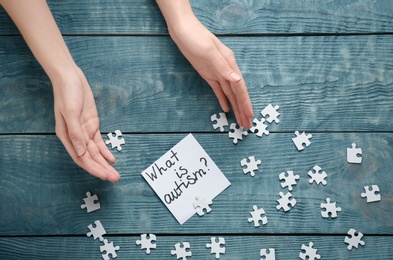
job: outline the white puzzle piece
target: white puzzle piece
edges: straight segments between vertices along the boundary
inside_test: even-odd
[[[352,143],[352,148],[347,148],[347,162],[349,163],[356,164],[360,164],[362,161],[362,149],[360,148],[356,148],[356,144],[354,143]]]

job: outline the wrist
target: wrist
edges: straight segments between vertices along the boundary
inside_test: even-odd
[[[167,25],[170,36],[175,35],[180,32],[184,30],[192,21],[197,20],[192,10],[189,0],[156,0],[157,3],[163,15]]]

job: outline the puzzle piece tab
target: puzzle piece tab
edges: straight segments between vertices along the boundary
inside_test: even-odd
[[[289,192],[284,195],[283,192],[279,192],[279,194],[281,198],[276,201],[280,204],[276,206],[277,210],[283,209],[286,212],[290,210],[291,208],[289,205],[293,207],[297,204],[295,203],[297,203],[295,198],[292,198],[292,194]]]
[[[356,148],[356,144],[354,143],[352,143],[352,148],[347,148],[347,162],[349,163],[356,164],[360,164],[362,161],[362,149],[360,148]]]
[[[379,189],[378,185],[371,185],[371,190],[369,186],[366,186],[364,187],[365,193],[361,193],[361,197],[363,198],[367,197],[367,203],[376,202],[381,200],[381,196],[379,193],[380,190]]]
[[[304,146],[303,145],[307,146],[306,147],[310,146],[311,142],[312,141],[308,140],[312,138],[312,134],[307,134],[304,132],[303,131],[301,135],[298,131],[295,131],[295,133],[296,137],[292,138],[292,140],[296,147],[298,151],[304,150]]]
[[[279,123],[280,121],[278,118],[279,115],[281,114],[276,111],[280,108],[279,107],[278,105],[275,105],[273,108],[272,104],[270,104],[264,108],[261,112],[262,116],[266,118],[266,119],[267,122],[271,123],[274,121],[276,122],[274,123]],[[267,119],[266,116],[267,116],[268,116]]]
[[[316,259],[320,259],[322,257],[318,254],[317,253],[317,249],[313,248],[313,243],[311,242],[310,241],[308,246],[307,246],[303,244],[302,245],[301,249],[305,252],[303,253],[299,253],[299,257],[304,260],[307,259],[312,260]]]
[[[87,197],[83,199],[85,203],[81,205],[81,209],[85,209],[86,207],[87,213],[89,213],[95,211],[99,209],[100,209],[100,203],[95,201],[98,201],[98,197],[99,196],[95,195],[92,196],[90,192],[87,192],[86,195]]]
[[[348,244],[347,250],[352,250],[353,247],[358,248],[359,245],[365,246],[365,242],[361,240],[363,236],[363,234],[359,232],[358,232],[354,229],[351,228],[347,234],[350,236],[345,237],[345,238],[344,242]]]
[[[103,235],[107,234],[104,228],[99,220],[96,220],[94,223],[95,226],[93,226],[93,224],[88,225],[88,229],[91,231],[87,233],[88,238],[89,237],[93,236],[93,237],[95,241],[98,237],[100,241],[102,241],[104,240]]]
[[[115,135],[112,134],[114,133],[108,133],[107,135],[109,139],[104,142],[107,144],[111,144],[111,147],[112,149],[117,148],[118,151],[121,151],[122,149],[121,145],[124,145],[125,143],[125,142],[124,138],[119,138],[122,136],[122,132],[119,130],[115,130]]]
[[[275,249],[271,248],[267,249],[261,249],[260,252],[261,260],[275,260]]]
[[[104,239],[104,245],[102,246],[100,246],[100,252],[107,252],[104,254],[102,254],[103,259],[105,260],[109,260],[111,255],[112,258],[116,258],[117,256],[117,251],[121,249],[120,248],[119,246],[114,247],[113,242],[110,243],[109,244],[107,239]]]
[[[260,226],[260,222],[262,222],[262,225],[266,225],[268,221],[266,215],[265,217],[265,212],[263,208],[258,209],[258,208],[255,204],[253,207],[253,211],[250,212],[250,213],[252,217],[250,218],[248,218],[248,222],[254,222],[254,227],[258,227]]]
[[[311,185],[314,181],[318,186],[321,182],[323,184],[321,185],[326,185],[327,183],[325,179],[326,179],[327,175],[325,171],[322,171],[321,173],[321,167],[320,167],[317,165],[316,164],[313,168],[313,171],[309,171],[308,174],[310,177],[309,182]]]
[[[228,121],[225,113],[222,112],[222,113],[212,115],[211,118],[212,123],[213,121],[213,128],[215,129],[219,128],[221,132],[224,132],[225,130],[224,126],[228,126]]]
[[[204,212],[209,213],[211,210],[210,206],[212,203],[212,201],[204,197],[201,197],[197,196],[194,201],[193,206],[196,210],[196,211],[199,216],[202,216],[206,213]]]
[[[250,173],[250,174],[252,177],[255,176],[255,172],[253,172],[258,170],[258,165],[262,164],[261,163],[261,160],[255,160],[255,156],[250,156],[250,157],[242,159],[240,163],[241,163],[241,166],[247,166],[243,169],[243,173],[245,174]]]
[[[206,246],[206,248],[211,248],[211,254],[215,254],[215,258],[218,259],[220,258],[220,254],[225,254],[225,239],[222,237],[215,238],[217,237],[211,237],[211,243],[207,243]]]
[[[336,202],[332,202],[331,203],[330,198],[326,198],[326,203],[321,203],[320,205],[321,209],[326,209],[325,211],[321,211],[321,214],[323,218],[329,218],[329,216],[332,218],[336,218],[337,216],[337,212],[341,212],[341,207],[336,207]]]
[[[229,138],[232,138],[234,144],[237,144],[238,140],[243,140],[243,134],[244,136],[248,135],[248,133],[245,129],[244,131],[245,128],[242,127],[237,125],[236,123],[232,123],[230,126]]]
[[[141,245],[141,249],[146,249],[146,254],[150,254],[150,249],[155,249],[157,245],[155,244],[157,243],[152,243],[156,241],[156,235],[152,234],[146,235],[148,234],[142,234],[141,237],[141,239],[136,241],[136,245]]]
[[[281,187],[283,188],[288,187],[288,190],[291,191],[293,190],[292,186],[297,184],[296,180],[300,179],[300,176],[298,175],[294,175],[293,171],[287,171],[286,173],[284,172],[280,173],[279,178],[279,180],[284,180],[284,182],[281,182]]]
[[[182,242],[184,243],[179,243],[175,244],[175,250],[172,250],[171,253],[172,255],[176,255],[177,259],[183,258],[182,259],[182,260],[186,260],[188,256],[190,257],[192,256],[192,252],[188,249],[190,249],[190,243],[186,242]]]

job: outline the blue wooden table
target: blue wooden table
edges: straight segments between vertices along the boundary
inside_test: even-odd
[[[101,259],[100,242],[86,236],[88,225],[99,219],[106,230],[108,240],[119,246],[118,259],[175,259],[171,252],[178,241],[191,243],[192,259],[216,259],[206,246],[212,236],[226,238],[226,252],[220,259],[260,259],[261,248],[274,248],[278,259],[298,259],[303,244],[313,243],[322,259],[393,259],[393,4],[392,0],[334,1],[283,1],[235,0],[221,1],[193,0],[192,4],[196,14],[204,24],[235,52],[238,63],[248,86],[256,117],[261,117],[260,112],[269,103],[280,106],[280,124],[269,124],[270,135],[259,138],[251,133],[235,146],[225,133],[213,130],[210,116],[221,111],[212,91],[183,57],[168,35],[165,23],[154,1],[149,0],[87,1],[70,0],[58,1],[52,0],[49,4],[76,62],[86,74],[95,95],[103,136],[117,129],[123,131],[126,144],[121,152],[114,151],[117,161],[115,166],[122,175],[120,183],[112,184],[93,178],[75,165],[55,135],[52,94],[50,82],[6,13],[0,9],[0,259]],[[214,200],[211,213],[203,217],[195,216],[180,226],[139,173],[147,167],[189,133],[192,133],[231,182],[231,186]],[[301,177],[292,192],[298,203],[288,213],[275,209],[281,188],[278,174],[290,170]],[[320,205],[328,196],[342,208],[336,219],[322,219]],[[154,233],[157,237],[157,248],[148,255],[135,244],[142,233]],[[251,154],[263,161],[254,177],[243,174],[240,161]],[[102,209],[88,214],[80,208],[87,191],[98,194]],[[256,229],[248,220],[253,204],[264,208],[269,222]],[[364,246],[348,250],[344,238],[351,227],[363,233]],[[317,164],[328,174],[326,186],[308,183],[308,172]],[[311,145],[302,151],[297,151],[292,141],[295,130],[312,134]],[[374,184],[380,187],[381,201],[370,203],[360,196],[364,186]],[[363,151],[361,164],[348,164],[345,151],[355,142]],[[228,120],[234,123],[234,115],[229,113]]]

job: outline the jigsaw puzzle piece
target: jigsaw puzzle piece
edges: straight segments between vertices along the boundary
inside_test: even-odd
[[[89,213],[95,211],[99,209],[100,209],[100,203],[95,201],[98,201],[98,196],[96,195],[91,195],[90,191],[89,193],[88,191],[86,194],[87,197],[83,199],[85,203],[81,205],[81,209],[85,209],[86,207],[87,213]]]
[[[253,211],[250,212],[250,213],[252,217],[250,218],[248,218],[248,222],[254,222],[254,227],[258,227],[260,226],[260,222],[262,222],[262,225],[266,225],[268,221],[266,215],[265,217],[265,212],[263,208],[258,209],[258,208],[255,204],[253,207]]]
[[[259,169],[258,166],[259,165],[261,164],[261,160],[257,160],[256,161],[255,156],[250,156],[250,157],[242,159],[240,163],[241,163],[241,166],[247,166],[243,169],[243,173],[245,174],[250,173],[250,176],[255,176],[255,172],[253,171],[257,171]]]
[[[295,198],[293,198],[291,193],[289,192],[284,195],[283,192],[279,192],[279,194],[281,198],[276,201],[280,204],[276,206],[277,210],[283,209],[286,212],[290,210],[292,208],[288,206],[290,206],[294,207],[295,206],[297,202]]]
[[[261,249],[260,252],[261,260],[275,260],[275,249],[271,248],[267,249]]]
[[[365,242],[361,240],[363,236],[363,234],[359,232],[356,231],[356,230],[352,228],[346,233],[350,236],[345,237],[345,238],[344,242],[348,244],[347,248],[348,250],[352,250],[353,247],[358,248],[359,245],[365,246]]]
[[[256,118],[254,118],[253,123],[253,125],[251,129],[250,127],[250,131],[254,133],[259,137],[262,137],[263,134],[268,135],[269,135],[270,132],[267,129],[268,126],[264,124],[265,120],[263,117],[261,120],[259,120]]]
[[[224,126],[228,126],[228,121],[225,113],[221,112],[222,113],[212,115],[211,118],[212,123],[213,121],[213,128],[215,129],[219,128],[221,132],[224,132],[225,130]]]
[[[107,135],[109,139],[104,142],[107,144],[111,144],[111,147],[112,149],[117,148],[118,151],[121,151],[122,149],[121,145],[124,145],[125,143],[125,142],[124,138],[119,138],[122,136],[122,132],[119,130],[115,130],[115,135],[112,134],[114,133],[108,133]]]
[[[313,248],[313,243],[311,242],[310,241],[308,246],[307,246],[303,244],[301,248],[304,252],[299,254],[299,257],[304,260],[307,259],[312,260],[316,259],[320,259],[322,257],[318,254],[317,253],[317,249]]]
[[[103,235],[107,234],[102,224],[99,220],[96,220],[94,223],[95,226],[93,226],[93,224],[88,225],[88,229],[91,231],[87,233],[88,238],[89,237],[93,236],[93,237],[95,241],[98,237],[100,241],[102,241],[104,240]]]
[[[136,245],[140,245],[141,247],[141,249],[146,249],[146,254],[150,254],[151,250],[152,249],[156,249],[156,243],[152,243],[156,241],[156,235],[152,234],[146,235],[148,234],[142,234],[141,237],[141,239],[136,241]]]
[[[206,248],[211,248],[211,254],[215,254],[216,259],[218,259],[220,258],[220,254],[225,254],[225,239],[222,237],[217,237],[219,238],[213,237],[211,237],[211,243],[207,243],[206,246]]]
[[[349,163],[356,164],[360,164],[362,161],[362,149],[360,148],[356,148],[356,144],[354,143],[352,143],[352,148],[347,148],[347,162]]]
[[[263,117],[267,117],[266,120],[267,122],[271,123],[274,121],[275,123],[279,123],[280,121],[278,118],[278,116],[281,114],[277,111],[279,108],[278,104],[277,106],[276,104],[273,108],[272,104],[270,104],[264,108],[261,112],[261,113]]]
[[[232,138],[234,144],[237,144],[238,140],[242,140],[243,138],[243,134],[244,136],[248,135],[248,133],[245,129],[244,131],[245,128],[242,127],[237,125],[236,123],[232,123],[230,126],[229,138]]]
[[[188,242],[182,242],[184,243],[179,243],[175,244],[175,250],[172,250],[171,253],[172,255],[176,255],[177,259],[183,258],[182,259],[182,260],[186,260],[187,258],[192,256],[192,252],[188,249],[190,249],[190,243]]]
[[[313,138],[311,134],[307,134],[304,132],[303,131],[301,135],[298,131],[295,131],[295,133],[296,137],[292,138],[292,140],[296,147],[298,151],[300,151],[304,150],[304,146],[303,145],[307,146],[306,147],[310,146],[311,142],[309,139]]]
[[[196,196],[195,201],[194,200],[193,206],[196,210],[196,211],[199,216],[202,216],[206,213],[204,212],[208,213],[212,211],[211,210],[210,206],[212,203],[212,201],[204,197],[202,197]]]
[[[341,212],[341,207],[337,207],[336,204],[336,202],[331,202],[330,198],[326,198],[326,203],[321,203],[320,205],[321,209],[325,209],[325,211],[321,211],[321,214],[323,218],[329,218],[329,216],[332,218],[336,218],[337,216],[337,212]]]
[[[110,243],[109,244],[107,239],[104,239],[104,245],[102,246],[100,246],[100,252],[107,252],[104,254],[102,254],[102,258],[105,260],[110,260],[110,255],[112,258],[116,258],[117,256],[117,251],[121,249],[120,248],[119,246],[114,247],[113,242]]]
[[[371,185],[371,187],[367,186],[364,187],[365,193],[361,193],[361,197],[363,198],[367,197],[367,203],[369,203],[376,202],[381,200],[381,196],[379,193],[380,190],[379,189],[378,185]]]
[[[296,185],[297,183],[296,181],[300,179],[300,176],[298,175],[294,175],[294,172],[292,171],[286,171],[288,172],[284,172],[280,173],[279,178],[279,180],[284,180],[284,182],[281,182],[281,187],[283,188],[288,187],[288,190],[291,191],[293,190],[292,186]]]

